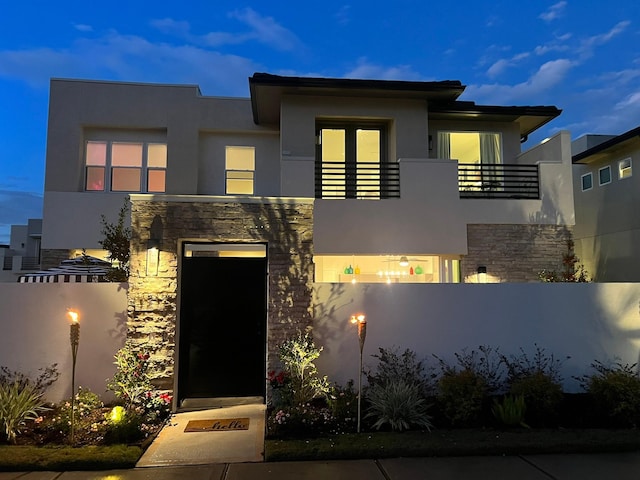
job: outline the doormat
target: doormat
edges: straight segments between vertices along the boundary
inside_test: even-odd
[[[228,431],[249,430],[250,418],[230,418],[228,419],[195,420],[189,421],[186,426],[184,432],[197,432],[220,431]]]

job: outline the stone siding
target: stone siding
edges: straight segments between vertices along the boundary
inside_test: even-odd
[[[41,249],[41,269],[43,270],[51,268],[58,267],[62,261],[70,258],[70,250],[66,249]]]
[[[468,255],[464,256],[461,262],[461,274],[463,281],[473,283],[477,281],[477,266],[485,266],[487,270],[487,282],[539,282],[538,273],[542,270],[560,270],[562,266],[562,257],[566,250],[566,240],[572,237],[572,228],[567,226],[545,225],[510,225],[475,224],[467,226],[468,246]]]
[[[177,311],[179,241],[200,239],[217,242],[268,242],[269,294],[267,312],[268,369],[276,368],[276,347],[284,340],[299,331],[311,326],[313,268],[312,227],[313,204],[309,203],[236,203],[148,201],[133,200],[132,205],[131,271],[129,280],[128,333],[129,342],[150,350],[154,381],[158,388],[172,389]],[[147,276],[146,267],[147,243],[154,220],[155,229],[161,220],[162,239],[157,276]]]

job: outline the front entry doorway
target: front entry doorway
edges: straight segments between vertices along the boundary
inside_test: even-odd
[[[265,244],[229,244],[190,242],[182,245],[181,271],[177,392],[179,409],[202,408],[226,404],[243,403],[245,399],[264,401],[266,383],[267,260]]]

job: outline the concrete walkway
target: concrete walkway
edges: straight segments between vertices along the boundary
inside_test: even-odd
[[[150,467],[97,472],[0,472],[0,480],[165,480],[174,479],[205,480],[260,480],[264,479],[293,480],[410,480],[418,479],[441,480],[487,479],[492,480],[638,480],[640,476],[640,452],[613,454],[538,455],[526,456],[419,458],[404,458],[373,460],[328,461],[215,464],[211,465]]]
[[[173,415],[137,463],[136,467],[184,466],[206,464],[217,464],[247,462],[262,462],[264,458],[265,404],[249,404],[180,413]],[[185,431],[190,422],[200,422],[203,431]],[[242,429],[234,430],[228,428],[224,421],[235,421],[237,425],[244,424]]]

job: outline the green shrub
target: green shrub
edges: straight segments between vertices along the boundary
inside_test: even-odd
[[[74,416],[75,426],[74,424],[75,431],[80,433],[84,430],[90,430],[95,422],[95,418],[91,414],[96,410],[100,409],[104,406],[99,396],[88,388],[78,387],[78,391],[75,396],[74,407],[75,412]],[[69,434],[71,429],[71,419],[72,413],[71,398],[59,403],[55,409],[54,415],[50,418],[47,426],[52,430],[58,432],[63,435]]]
[[[323,403],[312,403],[293,405],[271,410],[267,418],[267,433],[269,437],[277,437],[281,438],[296,437],[300,438],[305,437],[313,437],[320,434],[333,433],[334,423],[334,419],[329,408],[322,404]]]
[[[17,434],[21,433],[21,427],[29,420],[34,420],[39,417],[40,413],[46,410],[42,397],[42,393],[36,387],[30,383],[23,383],[19,381],[15,381],[11,383],[0,383],[0,422],[7,440],[11,443],[15,443]]]
[[[314,362],[320,355],[323,347],[316,347],[310,334],[307,332],[285,341],[279,347],[279,357],[289,381],[285,387],[291,391],[287,394],[283,394],[283,399],[290,399],[291,405],[303,405],[319,398],[326,398],[330,388],[327,377],[320,377]]]
[[[438,382],[438,402],[443,413],[453,426],[474,426],[480,423],[482,413],[485,401],[488,397],[488,387],[484,378],[470,369],[465,369],[458,371],[454,369],[449,369],[443,373]]]
[[[461,351],[454,354],[456,359],[455,365],[450,364],[436,355],[432,355],[438,360],[442,374],[454,373],[458,370],[473,372],[475,376],[479,377],[483,380],[486,391],[488,395],[499,394],[505,392],[505,371],[502,358],[497,348],[480,345],[477,350],[468,351],[466,348]]]
[[[418,360],[415,352],[409,349],[399,354],[397,348],[386,349],[384,348],[379,348],[379,353],[372,356],[378,360],[374,370],[367,369],[365,373],[367,380],[368,386],[379,385],[387,385],[391,380],[400,379],[408,384],[415,385],[419,388],[421,395],[426,397],[434,395],[435,391],[435,381],[436,375],[430,367],[428,372],[428,367],[423,360]]]
[[[544,349],[535,344],[535,354],[529,355],[521,347],[519,355],[501,356],[502,360],[507,370],[507,383],[509,393],[513,395],[522,395],[526,403],[529,423],[536,426],[550,425],[555,423],[560,413],[560,409],[563,397],[561,369],[563,364],[569,357],[561,359],[552,354],[547,354]]]
[[[640,378],[636,371],[636,364],[630,365],[617,362],[610,366],[596,361],[590,365],[596,371],[592,374],[578,378],[582,386],[593,398],[595,404],[602,414],[610,420],[614,426],[629,426],[636,427],[640,426]]]
[[[427,413],[429,406],[421,394],[419,386],[401,378],[390,379],[384,384],[377,383],[367,388],[368,412],[364,418],[373,418],[375,422],[372,427],[379,429],[383,426],[388,424],[393,431],[403,431],[415,426],[429,430],[432,428],[431,418]]]
[[[564,396],[562,387],[543,372],[537,372],[529,375],[521,377],[513,381],[510,388],[510,394],[523,397],[527,405],[529,422],[535,426],[549,425],[555,423],[559,415],[560,407]]]
[[[121,444],[119,443],[130,444],[141,440],[144,438],[144,434],[142,430],[142,418],[129,410],[116,422],[108,422],[104,434],[104,443],[107,444]]]
[[[27,385],[31,385],[36,392],[42,393],[58,379],[59,375],[57,368],[57,364],[53,362],[50,366],[38,369],[39,373],[38,377],[33,378],[21,372],[11,370],[4,366],[0,367],[0,384],[7,384],[18,383],[21,387],[25,387]]]
[[[492,410],[493,415],[503,424],[510,427],[521,426],[526,428],[530,428],[525,422],[526,403],[523,395],[518,395],[516,396],[510,395],[503,397],[502,404],[495,400]]]

